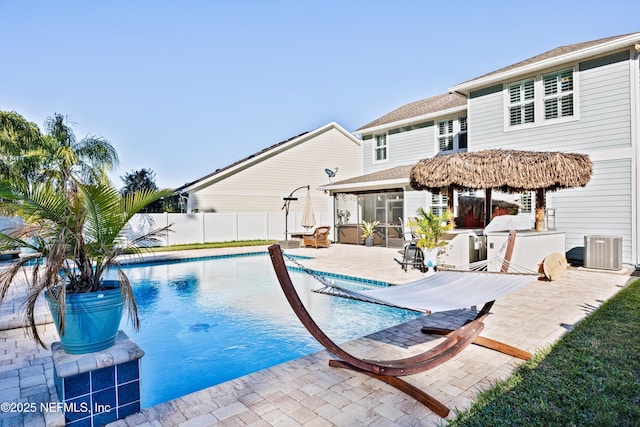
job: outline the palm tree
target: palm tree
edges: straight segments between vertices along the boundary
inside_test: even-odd
[[[0,111],[0,179],[17,180],[24,180],[28,182],[34,182],[40,177],[47,154],[45,139],[36,124],[28,121],[22,116],[15,112]]]
[[[45,123],[45,132],[49,141],[49,147],[51,158],[46,167],[46,175],[51,180],[66,185],[71,185],[76,181],[88,184],[96,184],[107,181],[106,172],[119,164],[119,159],[115,148],[105,139],[99,136],[89,135],[78,142],[73,131],[67,123],[66,117],[56,112],[52,117],[48,117]]]
[[[0,304],[8,293],[8,289],[23,266],[34,264],[32,272],[27,276],[30,283],[25,315],[26,322],[35,340],[44,347],[37,330],[34,314],[37,297],[45,292],[58,303],[60,307],[64,307],[66,294],[95,292],[102,289],[102,276],[110,266],[116,268],[121,291],[127,304],[134,327],[139,325],[135,303],[128,278],[119,265],[117,257],[124,253],[141,253],[148,244],[164,234],[169,227],[164,227],[151,231],[133,239],[126,239],[124,235],[128,221],[148,204],[171,194],[170,190],[143,190],[123,196],[112,184],[89,185],[74,181],[75,192],[48,182],[40,182],[28,187],[24,182],[0,183],[0,210],[19,215],[24,219],[25,225],[14,229],[0,231],[0,250],[8,248],[27,248],[32,252],[0,272]],[[64,332],[64,308],[58,316],[62,335]]]

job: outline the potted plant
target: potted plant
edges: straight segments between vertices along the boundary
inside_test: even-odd
[[[440,215],[435,214],[432,210],[427,211],[421,207],[417,210],[417,218],[411,222],[411,226],[419,236],[419,238],[416,244],[422,251],[424,256],[424,264],[426,268],[431,267],[435,269],[438,264],[437,258],[441,250],[447,243],[441,239],[445,232],[453,228],[450,211],[446,211]]]
[[[72,354],[88,353],[110,347],[115,341],[124,306],[126,306],[134,328],[138,327],[137,310],[128,278],[119,265],[117,257],[124,253],[137,253],[167,230],[165,226],[129,240],[124,237],[128,221],[138,212],[150,203],[171,194],[169,190],[140,190],[123,197],[112,184],[88,185],[74,181],[72,186],[61,186],[43,182],[32,184],[0,183],[0,206],[4,212],[21,216],[24,221],[24,226],[0,232],[0,248],[15,247],[27,249],[28,253],[0,273],[0,304],[4,300],[19,271],[32,264],[32,271],[24,276],[29,283],[25,314],[25,323],[37,343],[46,348],[39,335],[34,315],[37,298],[43,294],[49,305],[65,351]],[[117,280],[104,280],[103,275],[111,268],[117,270]]]
[[[361,236],[364,240],[367,247],[372,247],[374,243],[374,236],[376,229],[380,222],[376,220],[374,221],[366,221],[362,220],[361,225],[362,231]]]

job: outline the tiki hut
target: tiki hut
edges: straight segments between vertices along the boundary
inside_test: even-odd
[[[565,188],[582,187],[588,183],[591,177],[593,167],[588,155],[557,152],[540,152],[493,149],[474,152],[462,152],[437,156],[419,161],[410,171],[410,185],[417,190],[427,190],[436,194],[448,188],[450,208],[452,209],[453,190],[467,190],[484,189],[486,193],[486,202],[485,226],[491,218],[491,191],[495,190],[510,193],[519,193],[525,191],[536,190],[536,230],[544,229],[545,191],[553,191]]]

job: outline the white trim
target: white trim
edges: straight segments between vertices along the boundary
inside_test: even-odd
[[[475,89],[500,83],[506,80],[516,79],[520,75],[537,73],[544,69],[557,67],[565,63],[573,63],[591,57],[605,54],[611,51],[626,48],[631,48],[635,43],[640,42],[640,33],[635,33],[626,37],[566,54],[558,56],[491,75],[490,76],[482,77],[454,86],[449,89],[450,92],[460,92],[466,94]]]
[[[363,182],[343,184],[331,184],[318,187],[319,190],[332,191],[344,190],[367,189],[399,187],[404,187],[409,184],[409,177],[390,180],[369,181]]]
[[[633,241],[631,247],[631,256],[636,265],[640,265],[640,224],[638,224],[638,220],[640,212],[640,197],[637,195],[640,190],[640,166],[638,163],[640,160],[640,105],[640,51],[636,49],[635,54],[629,62],[631,86],[630,90],[631,126],[631,171],[632,177],[631,188],[632,192],[631,209],[631,216],[637,220],[632,220],[632,226],[631,233]]]
[[[378,132],[387,131],[395,128],[426,121],[435,120],[440,117],[455,114],[467,110],[467,105],[463,105],[458,107],[453,107],[448,109],[409,118],[388,123],[368,128],[361,129],[354,133],[354,135],[368,134]]]

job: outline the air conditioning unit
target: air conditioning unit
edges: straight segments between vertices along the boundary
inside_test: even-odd
[[[622,270],[622,237],[615,236],[589,235],[584,237],[584,267],[597,269],[618,270]]]

